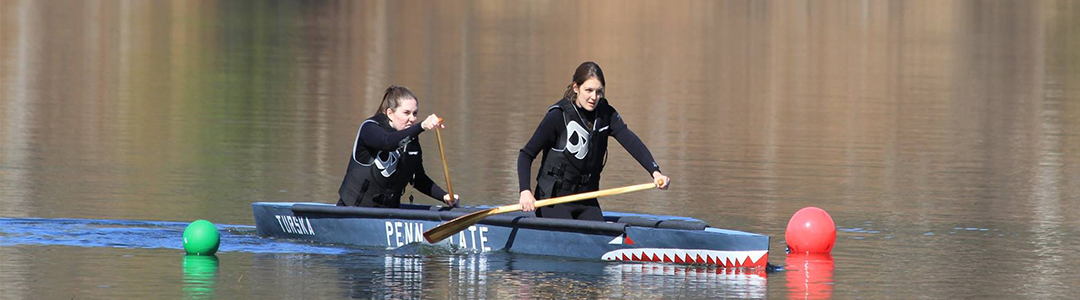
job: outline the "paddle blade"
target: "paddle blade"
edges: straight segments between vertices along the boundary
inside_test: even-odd
[[[492,208],[471,213],[454,219],[429,230],[424,232],[424,237],[426,241],[433,244],[438,242],[477,223],[488,216],[492,212],[499,208]]]

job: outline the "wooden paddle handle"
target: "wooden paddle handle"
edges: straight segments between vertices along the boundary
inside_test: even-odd
[[[638,191],[650,189],[658,187],[657,183],[647,183],[622,187],[565,196],[535,201],[534,207],[538,207],[554,205],[607,196]],[[502,206],[497,208],[498,212],[492,214],[494,214],[518,211],[522,210],[520,204]]]
[[[444,169],[444,173],[446,181],[450,199],[447,203],[448,205],[454,201],[454,194],[448,168],[447,161],[445,157],[445,153],[442,140],[441,139],[441,133],[438,127],[435,127],[441,158]],[[442,122],[442,118],[439,118],[440,122]]]

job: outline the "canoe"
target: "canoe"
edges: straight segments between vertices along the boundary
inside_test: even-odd
[[[468,252],[505,251],[515,253],[613,261],[633,261],[714,266],[728,268],[764,268],[768,262],[769,237],[765,235],[711,227],[697,219],[683,217],[610,212],[604,212],[605,221],[596,221],[537,218],[531,213],[517,212],[492,216],[436,244]],[[394,249],[412,243],[427,243],[423,236],[424,231],[465,214],[490,207],[472,207],[452,208],[437,206],[404,204],[397,209],[383,208],[343,207],[323,203],[257,202],[252,205],[258,235],[269,237]]]

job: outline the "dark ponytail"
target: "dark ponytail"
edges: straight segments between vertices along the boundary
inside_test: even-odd
[[[418,101],[418,100],[413,92],[407,88],[402,86],[390,85],[385,92],[376,114],[385,114],[386,109],[396,109],[402,100],[411,99]]]
[[[580,87],[587,79],[595,77],[600,81],[602,87],[606,86],[605,80],[602,69],[595,62],[587,61],[578,66],[573,76],[571,84],[568,85],[566,90],[564,93],[564,98],[574,101],[576,97],[576,93],[573,88],[575,84]]]

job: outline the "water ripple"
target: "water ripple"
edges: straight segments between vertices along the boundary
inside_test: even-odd
[[[0,246],[29,245],[51,245],[85,247],[136,248],[149,249],[182,249],[182,234],[188,223],[177,222],[127,220],[67,219],[21,218],[0,218]],[[220,252],[285,253],[340,254],[365,250],[359,248],[325,245],[310,243],[278,240],[258,237],[254,226],[240,225],[216,224],[221,236]]]

